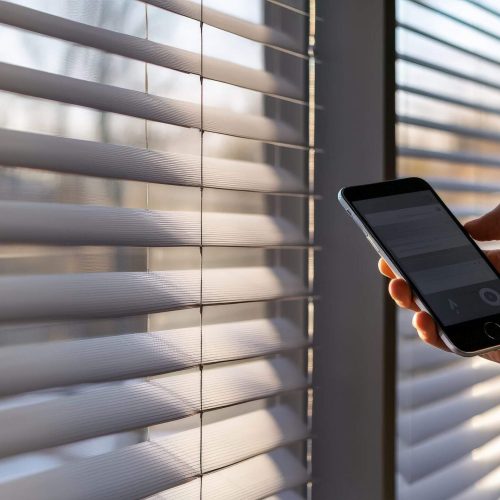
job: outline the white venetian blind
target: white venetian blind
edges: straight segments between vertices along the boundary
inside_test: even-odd
[[[315,21],[303,1],[137,0],[0,0],[0,365],[0,498],[61,500],[78,499],[304,499],[308,481],[308,351],[310,343],[312,231],[313,113],[307,35]]]
[[[398,170],[400,176],[416,175],[427,178],[462,221],[485,212],[498,204],[500,189],[500,134],[500,2],[496,0],[398,0],[397,60]],[[500,365],[479,358],[465,359],[428,347],[418,340],[410,324],[410,315],[401,312],[399,325],[398,420],[398,471],[398,499],[455,500],[496,500],[500,494]]]

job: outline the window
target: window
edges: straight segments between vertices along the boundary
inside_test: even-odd
[[[300,0],[238,2],[175,0],[59,0],[0,1],[0,253],[0,498],[79,498],[304,498],[309,480],[310,345],[312,309],[314,122],[314,13]]]
[[[499,68],[500,4],[494,1],[398,0],[397,50],[398,174],[402,176],[418,175],[430,181],[462,221],[481,214],[495,206],[498,201],[499,183],[499,136],[495,131],[499,124],[500,75]],[[499,422],[500,366],[481,359],[464,359],[427,347],[418,340],[411,328],[409,315],[401,313],[399,318],[397,475],[398,499],[478,499],[496,498],[500,489]]]

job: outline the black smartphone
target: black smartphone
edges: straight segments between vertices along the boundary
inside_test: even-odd
[[[428,183],[419,178],[406,178],[392,181],[342,188],[339,193],[339,201],[360,228],[379,254],[384,258],[397,276],[405,279],[412,289],[418,305],[432,316],[438,325],[441,338],[452,351],[463,356],[472,356],[500,348],[500,276],[474,241]]]

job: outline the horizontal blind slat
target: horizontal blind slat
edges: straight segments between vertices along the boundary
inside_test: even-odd
[[[500,16],[500,10],[496,9],[492,6],[486,4],[482,4],[480,0],[465,0],[469,3],[479,8],[484,11],[497,17]]]
[[[416,117],[404,116],[398,116],[397,119],[398,123],[415,126],[452,133],[462,136],[495,142],[500,142],[500,133],[488,130],[478,128],[466,127],[458,125],[433,121]]]
[[[204,370],[203,377],[203,387],[202,402],[204,410],[208,410],[232,405],[246,401],[260,399],[284,392],[307,388],[307,381],[304,375],[295,364],[285,358],[278,357],[268,360],[258,360],[227,366],[219,366]]]
[[[187,245],[199,246],[201,242],[200,220],[201,214],[194,212],[170,211],[155,211],[144,209],[136,209],[52,203],[0,202],[0,210],[2,214],[0,221],[0,242],[64,245],[94,245],[156,247],[179,246]]]
[[[202,245],[201,234],[203,227],[203,246],[303,246],[307,244],[305,237],[298,228],[282,218],[265,215],[208,212],[160,211],[137,209],[51,203],[0,202],[0,242],[32,243],[62,245],[94,245],[154,247],[181,246],[198,246]]]
[[[259,163],[246,161],[222,159],[203,156],[203,186],[210,187],[276,193],[309,194],[303,181],[279,166],[275,166],[263,163]]]
[[[484,425],[474,424],[470,421],[452,429],[446,431],[420,443],[410,446],[400,446],[398,453],[399,469],[404,477],[413,482],[444,468],[461,458],[473,452],[473,450],[482,446],[500,435],[500,422],[498,408],[479,416],[488,420]]]
[[[303,246],[308,244],[306,238],[299,228],[282,217],[276,217],[261,215],[226,213],[203,212],[202,217],[203,245],[214,246],[286,246]]]
[[[199,474],[199,438],[194,442],[187,442],[182,435],[174,435],[162,443],[152,442],[145,442],[93,457],[80,460],[58,468],[9,482],[0,485],[0,498],[15,498],[19,500],[86,500],[114,500],[118,498],[125,500],[141,498],[175,486],[194,478]]]
[[[205,106],[203,108],[203,126],[204,130],[222,134],[281,144],[287,146],[305,149],[306,145],[302,134],[285,122],[279,120],[275,120],[261,116],[247,115],[242,115],[222,109]]]
[[[417,481],[411,483],[408,493],[407,499],[434,498],[450,499],[471,486],[492,471],[498,467],[498,452],[492,452],[489,458],[479,460],[471,453],[447,466]]]
[[[201,275],[199,270],[177,270],[158,272],[87,273],[81,274],[17,276],[0,277],[0,320],[6,321],[21,320],[115,317],[137,315],[196,306],[200,304],[200,285]],[[307,296],[308,292],[300,280],[284,268],[247,267],[243,268],[203,269],[203,290],[204,304],[216,304],[273,300]]]
[[[305,500],[304,497],[295,492],[291,490],[287,490],[287,491],[282,492],[272,496],[266,498],[265,500]]]
[[[416,375],[404,380],[399,381],[398,386],[398,404],[400,408],[412,408],[446,398],[460,391],[496,376],[500,373],[498,367],[493,363],[479,359],[474,361],[475,366],[471,366],[470,362],[459,362],[449,365],[437,370]]]
[[[97,273],[54,275],[41,275],[6,277],[0,277],[0,319],[4,321],[19,320],[88,318],[129,316],[198,305],[200,301],[199,286],[201,272],[191,271],[167,271],[169,272]]]
[[[480,154],[465,151],[453,152],[440,151],[416,148],[401,147],[397,149],[400,156],[424,159],[428,159],[459,164],[474,164],[479,166],[496,168],[500,167],[500,156]]]
[[[202,487],[202,482],[198,479],[184,485],[173,488],[150,497],[146,500],[191,500],[202,492],[204,499],[217,500],[221,498],[231,500],[235,498],[247,500],[259,500],[263,498],[267,500],[303,500],[303,497],[292,491],[288,490],[274,494],[271,492],[283,489],[283,483],[288,488],[304,484],[308,479],[307,474],[298,460],[285,450],[277,450],[268,454],[256,457],[231,467],[228,474],[224,469],[210,473],[210,482],[209,487]],[[259,488],[248,484],[247,477],[258,477],[264,484]],[[238,482],[232,481],[229,475],[234,475],[238,477]],[[245,482],[240,482],[243,477]],[[233,483],[230,487],[227,483]],[[253,476],[256,472],[259,475]]]
[[[467,108],[473,110],[489,113],[496,115],[500,115],[500,108],[489,105],[474,102],[440,93],[430,91],[410,85],[398,85],[397,90],[402,92],[443,102]]]
[[[203,473],[217,474],[236,463],[242,463],[252,457],[258,456],[277,448],[307,438],[307,427],[290,408],[284,405],[279,405],[228,418],[209,424],[203,424],[203,445],[202,454]],[[195,486],[201,487],[197,480],[194,484],[174,488],[175,492],[179,492],[179,498],[185,498],[186,493],[196,491]],[[200,430],[196,427],[187,431],[182,431],[183,440],[190,442],[199,439]],[[172,489],[153,496],[149,500],[169,499],[174,498]],[[167,443],[168,439],[158,438],[158,443]]]
[[[3,165],[42,169],[55,172],[156,183],[195,186],[200,186],[201,170],[201,161],[199,156],[156,151],[136,147],[112,144],[4,129],[0,129],[0,161]]]
[[[455,496],[453,496],[451,500],[490,500],[495,499],[500,489],[500,466],[485,475],[479,480],[468,488],[462,491]]]
[[[199,373],[186,373],[170,376],[165,379],[138,383],[122,384],[90,390],[78,395],[64,396],[41,403],[0,411],[0,456],[3,457],[51,447],[91,438],[140,428],[182,418],[197,413],[200,407],[200,380]]]
[[[247,500],[257,500],[283,490],[304,484],[308,479],[307,472],[301,463],[288,451],[284,449],[279,449],[265,455],[261,455],[216,472],[205,475],[203,479],[203,498],[214,500],[233,500],[238,497]],[[234,481],[237,476],[238,480]]]
[[[435,6],[420,0],[408,0],[412,3],[419,6],[424,8],[429,11],[449,19],[458,24],[499,41],[500,41],[500,35],[490,30],[484,28],[472,22],[470,22],[458,16],[452,14]]]
[[[307,346],[307,340],[299,328],[284,317],[203,325],[203,359],[200,355],[200,328],[196,327],[78,340],[57,341],[4,347],[0,351],[0,396],[4,396],[53,387],[127,379],[156,375],[198,365],[202,359],[205,364],[261,356]]]
[[[466,47],[453,43],[441,37],[434,35],[430,32],[416,27],[403,22],[398,22],[396,26],[405,30],[453,49],[462,53],[473,57],[496,65],[500,65],[500,60],[488,56],[466,48]]]
[[[444,66],[440,64],[436,64],[422,58],[401,54],[397,54],[397,59],[404,61],[435,71],[439,73],[457,78],[469,82],[485,86],[496,90],[500,90],[500,83],[490,80],[474,76],[470,74]]]
[[[12,3],[4,0],[0,0],[0,22],[12,26],[83,45],[161,66],[189,73],[200,73],[201,63],[200,55],[189,51],[172,47],[137,37],[75,21]]]
[[[167,489],[195,477],[199,472],[199,444],[200,432],[197,427],[189,430],[177,432],[166,437],[127,447],[95,457],[85,459],[48,471],[0,485],[0,494],[8,498],[11,492],[16,492],[15,498],[24,499],[32,498],[35,493],[37,499],[68,500],[68,490],[72,499],[141,498]],[[207,491],[207,498],[217,498],[215,486],[219,482],[225,483],[228,473],[234,474],[233,462],[239,462],[236,466],[246,468],[255,463],[262,463],[269,456],[280,456],[284,453],[293,460],[282,460],[279,468],[269,466],[265,468],[264,481],[259,481],[260,489],[264,483],[267,489],[286,480],[282,487],[264,492],[263,496],[307,481],[307,474],[302,465],[286,451],[279,449],[267,454],[244,460],[252,455],[262,453],[276,446],[305,438],[305,427],[287,407],[279,406],[271,409],[261,410],[204,426],[204,431],[209,437],[212,454],[221,458],[212,464],[226,467],[210,474],[212,484]],[[224,424],[239,430],[240,435],[228,435]],[[152,498],[172,498],[167,490],[164,494],[156,495]],[[250,496],[244,498],[254,498],[251,485],[244,485]],[[231,449],[231,439],[243,446]],[[252,429],[247,429],[249,421],[260,424]],[[247,475],[249,481],[254,482],[254,475]],[[263,430],[259,436],[259,426]],[[187,490],[193,491],[188,485]]]
[[[202,473],[206,473],[240,461],[241,459],[253,456],[293,442],[305,439],[308,434],[307,427],[291,409],[283,405],[279,405],[268,409],[259,410],[203,426]]]
[[[4,63],[0,63],[0,90],[91,108],[184,127],[201,129],[201,106],[195,103],[177,100],[118,87],[55,74]],[[284,122],[261,116],[247,115],[205,106],[203,110],[204,114],[203,125],[204,130],[221,134],[281,144],[293,147],[305,148],[305,143],[300,133]]]
[[[183,328],[181,329],[142,333],[138,333],[89,339],[59,341],[3,347],[0,351],[0,395],[3,396],[47,388],[134,378],[156,375],[198,365],[200,361],[200,328]]]
[[[453,363],[457,361],[453,354],[443,350],[434,349],[428,345],[421,342],[420,339],[406,340],[401,339],[398,344],[398,360],[399,370],[403,372],[409,372],[419,370],[423,370],[449,363]]]
[[[3,129],[0,129],[0,162],[4,165],[43,169],[56,172],[166,184],[197,186],[201,185],[201,161],[200,156],[157,151],[128,146],[118,145]],[[245,161],[204,157],[204,168],[203,185],[207,187],[265,192],[306,194],[306,189],[302,182],[282,168],[267,164]]]
[[[203,336],[205,340],[202,347],[203,354],[202,358],[204,363],[211,363],[234,359],[240,359],[303,347],[307,345],[308,340],[301,329],[295,324],[285,318],[260,319],[232,323],[204,324],[203,329]]]
[[[309,294],[303,282],[299,278],[283,267],[267,268],[263,267],[247,268],[203,269],[203,304],[231,303],[268,300],[283,298],[303,297]]]
[[[500,192],[500,184],[491,183],[471,182],[453,179],[430,177],[426,177],[426,179],[435,189],[439,190],[455,192],[491,193],[495,193]]]
[[[32,69],[5,63],[0,63],[0,89],[3,90],[65,103],[88,107],[100,110],[186,127],[201,128],[200,106],[196,104],[152,95],[137,91]]]
[[[189,0],[142,0],[157,7],[207,24],[217,28],[272,47],[283,49],[293,52],[300,53],[302,48],[298,40],[288,35],[277,30],[261,24],[256,24],[203,5],[203,13],[201,4],[193,2]]]
[[[303,104],[305,97],[301,90],[284,77],[268,72],[251,68],[204,55],[203,58],[203,69],[201,73],[203,77],[217,81],[264,93],[273,96],[293,100]]]
[[[500,376],[478,384],[467,390],[444,399],[414,410],[400,413],[398,421],[398,426],[401,439],[408,444],[419,442],[441,433],[495,407],[500,404]]]
[[[204,56],[202,66],[200,54],[129,35],[93,26],[56,16],[1,0],[0,5],[0,22],[13,26],[130,58],[183,72],[201,75],[207,78],[280,97],[303,100],[300,90],[284,78],[270,73],[211,57]]]
[[[0,457],[48,448],[86,439],[140,428],[186,417],[200,412],[200,377],[198,371],[172,375],[159,379],[139,383],[117,384],[107,387],[88,390],[81,394],[61,397],[41,403],[0,411]],[[287,391],[306,387],[306,381],[295,365],[284,359],[278,358],[271,360],[250,361],[234,366],[220,366],[210,369],[204,377],[203,405],[204,411],[251,400],[264,398]],[[230,449],[215,456],[207,447],[207,467],[223,466],[230,455]],[[224,444],[220,436],[224,430],[215,425],[219,449]],[[296,421],[288,421],[291,431],[297,428]],[[263,432],[261,439],[272,439]],[[240,442],[239,453],[244,450],[244,444]],[[209,443],[211,434],[207,432]],[[256,437],[251,441],[258,443]],[[263,427],[265,418],[261,418]]]

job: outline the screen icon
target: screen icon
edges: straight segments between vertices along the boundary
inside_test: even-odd
[[[460,312],[458,304],[451,299],[448,299],[449,306],[451,310],[455,312],[456,314],[460,314]]]
[[[489,305],[494,306],[500,306],[500,295],[496,290],[489,288],[481,288],[479,291],[480,299],[481,297],[482,301]]]

